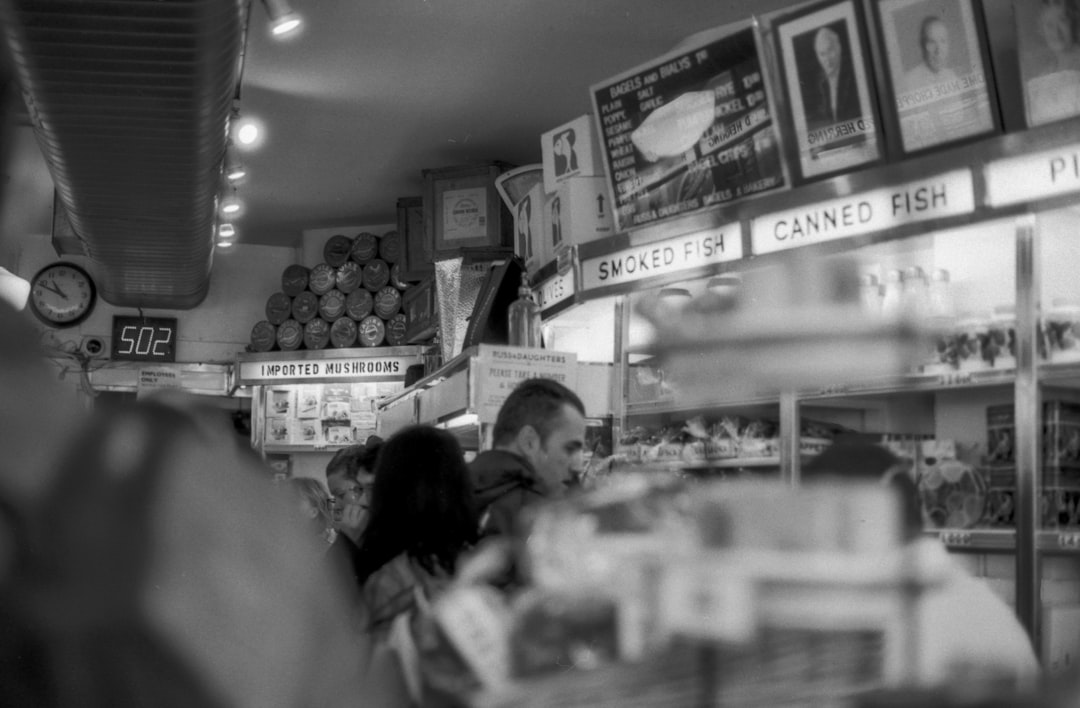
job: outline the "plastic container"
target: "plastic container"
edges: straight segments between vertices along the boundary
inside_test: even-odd
[[[1016,324],[1015,307],[1011,305],[1000,305],[995,307],[988,326],[988,335],[983,345],[983,358],[992,368],[1016,368]]]
[[[983,345],[989,333],[989,316],[984,314],[964,316],[957,323],[955,333],[955,341],[957,361],[957,368],[964,371],[981,370],[990,366],[983,356]]]
[[[1052,302],[1052,306],[1046,317],[1046,335],[1048,343],[1048,353],[1051,361],[1080,361],[1080,303],[1062,298],[1055,298]]]

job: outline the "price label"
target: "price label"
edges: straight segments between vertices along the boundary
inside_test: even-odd
[[[940,536],[943,543],[948,546],[958,547],[969,546],[973,544],[973,533],[965,531],[943,531]]]
[[[1058,533],[1058,547],[1065,549],[1076,549],[1080,548],[1080,533]]]
[[[937,379],[937,385],[943,387],[947,387],[964,385],[972,383],[974,379],[972,372],[964,372],[959,371],[940,374]]]

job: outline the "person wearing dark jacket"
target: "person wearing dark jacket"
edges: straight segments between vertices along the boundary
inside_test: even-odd
[[[571,484],[574,473],[580,472],[585,442],[585,410],[580,398],[565,386],[552,379],[528,379],[513,390],[500,409],[493,429],[493,448],[478,455],[470,466],[476,505],[481,514],[481,531],[484,536],[514,534],[522,511],[539,502],[563,496]]]

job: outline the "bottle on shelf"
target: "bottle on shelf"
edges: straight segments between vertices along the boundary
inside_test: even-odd
[[[904,270],[903,276],[902,301],[902,309],[907,316],[919,318],[923,317],[928,310],[929,288],[926,275],[920,266],[910,266]]]
[[[955,318],[955,305],[951,289],[949,271],[938,267],[932,273],[928,291],[928,315],[933,318],[946,319]]]
[[[887,318],[894,319],[899,317],[903,314],[904,280],[904,272],[898,269],[891,269],[886,273],[881,304],[881,314]]]
[[[508,307],[508,345],[534,348],[542,347],[541,321],[540,308],[533,299],[527,274],[522,273],[521,282],[518,291],[518,298]]]
[[[862,308],[864,313],[875,317],[880,315],[882,310],[882,288],[876,275],[872,273],[867,273],[860,276],[860,299]]]

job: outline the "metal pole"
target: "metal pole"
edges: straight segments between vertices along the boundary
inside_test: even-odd
[[[780,460],[781,478],[793,487],[797,487],[801,484],[800,433],[801,428],[798,397],[794,391],[784,391],[780,393],[779,402]]]
[[[1040,647],[1040,569],[1036,542],[1039,523],[1039,495],[1042,484],[1041,451],[1041,408],[1037,366],[1038,362],[1039,264],[1035,216],[1027,215],[1018,219],[1016,231],[1016,279],[1017,283],[1016,322],[1016,370],[1015,387],[1016,503],[1016,614],[1028,633],[1037,652]]]

